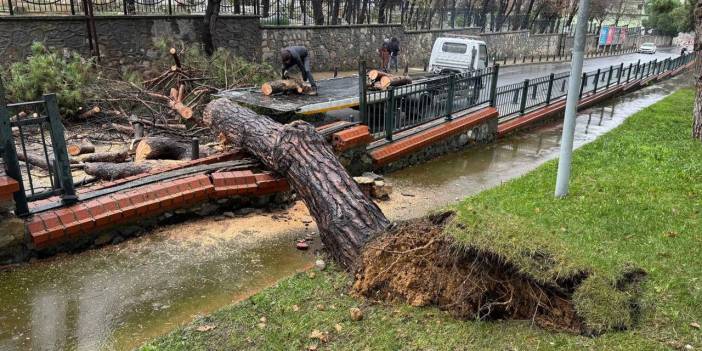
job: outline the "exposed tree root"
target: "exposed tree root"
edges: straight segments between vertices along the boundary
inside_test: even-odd
[[[578,317],[571,297],[575,289],[587,276],[586,272],[549,284],[541,284],[519,272],[514,266],[493,254],[462,249],[455,245],[452,237],[443,234],[443,228],[450,219],[450,213],[404,223],[369,242],[362,254],[353,289],[354,293],[368,298],[392,302],[408,303],[414,306],[436,306],[451,313],[457,318],[489,320],[506,319],[529,320],[541,327],[578,333],[587,333],[582,319]]]

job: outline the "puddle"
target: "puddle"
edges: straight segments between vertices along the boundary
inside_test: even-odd
[[[310,267],[315,259],[313,251],[301,252],[294,249],[294,241],[315,230],[305,207],[299,203],[287,211],[222,220],[205,219],[162,228],[146,236],[117,245],[73,255],[66,255],[0,272],[0,350],[51,350],[64,349],[87,350],[105,349],[127,350],[189,321],[199,314],[205,314],[237,301],[298,271]],[[424,164],[391,174],[387,178],[396,187],[391,200],[379,204],[392,220],[409,219],[524,174],[557,156],[561,131],[559,122],[488,145],[445,156]],[[676,89],[693,83],[689,77],[679,77],[579,113],[574,144],[581,146],[617,126],[632,114],[658,101]]]

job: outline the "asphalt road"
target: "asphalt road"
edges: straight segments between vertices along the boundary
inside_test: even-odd
[[[563,63],[547,63],[501,67],[499,77],[498,86],[502,86],[524,81],[526,79],[542,77],[552,73],[556,74],[570,71],[570,61]],[[623,55],[586,59],[584,66],[584,72],[607,68],[613,65],[618,65],[623,62],[626,66],[632,63],[636,63],[640,60],[644,63],[657,59],[660,61],[668,58],[677,57],[679,54],[679,48],[667,48],[663,49],[659,49],[656,54],[640,54],[636,53]]]

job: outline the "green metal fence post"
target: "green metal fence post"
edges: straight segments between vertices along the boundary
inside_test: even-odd
[[[587,85],[588,84],[588,80],[587,73],[583,73],[583,76],[581,81],[581,85],[580,90],[579,97],[581,100],[584,92],[584,89]]]
[[[633,63],[630,63],[630,64],[627,74],[627,78],[626,82],[629,83],[630,81],[632,71],[633,67]]]
[[[361,124],[368,125],[367,106],[367,97],[366,74],[366,64],[365,60],[359,60],[358,76],[359,82],[359,111]]]
[[[621,81],[624,65],[623,61],[620,65],[618,72],[617,79],[617,85],[621,84]]]
[[[395,107],[394,88],[390,88],[392,89],[387,90],[384,115],[385,119],[385,138],[389,141],[393,141],[393,136],[395,115]]]
[[[495,64],[492,74],[491,80],[490,93],[490,106],[492,107],[496,107],[497,90],[497,86],[500,67],[500,65],[499,64]]]
[[[49,119],[51,139],[54,154],[54,158],[58,164],[58,174],[63,192],[61,196],[63,202],[68,204],[76,202],[78,199],[75,192],[70,166],[70,161],[67,152],[63,125],[61,122],[56,94],[47,94],[43,96],[46,107],[46,111]]]
[[[551,101],[551,97],[553,89],[555,74],[553,73],[551,73],[549,77],[549,82],[547,90],[546,104],[547,106],[550,105]]]
[[[13,179],[19,183],[19,190],[13,194],[15,205],[15,214],[18,216],[24,216],[29,214],[29,210],[18,159],[13,138],[12,129],[8,111],[6,107],[4,86],[2,80],[0,80],[0,153],[5,164],[6,175]]]
[[[455,95],[455,75],[451,74],[448,78],[448,88],[446,106],[445,117],[447,121],[452,119],[452,115],[453,111]]]
[[[530,80],[526,79],[523,86],[521,99],[520,108],[520,115],[524,115],[526,109],[526,105],[528,96],[528,91]]]
[[[601,71],[599,68],[596,73],[596,75],[594,81],[594,85],[593,94],[596,94],[598,88]]]
[[[613,76],[613,67],[615,66],[610,66],[610,68],[607,77],[606,89],[608,89],[610,86]]]

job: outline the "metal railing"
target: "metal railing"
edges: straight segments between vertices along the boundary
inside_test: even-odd
[[[385,91],[362,92],[361,107],[360,105],[362,123],[368,125],[372,134],[377,138],[384,137],[388,140],[392,140],[394,134],[442,118],[450,120],[454,113],[493,102],[494,98],[493,91],[499,71],[499,65],[482,70],[466,73],[446,75],[432,78],[424,79],[408,85],[396,87],[391,87]],[[366,82],[363,78],[361,86],[365,88]],[[359,74],[365,76],[363,69]]]
[[[43,95],[42,100],[21,103],[5,104],[4,95],[4,90],[0,81],[0,149],[5,169],[5,174],[14,179],[20,184],[20,190],[15,194],[16,214],[20,216],[29,214],[28,202],[45,198],[55,195],[61,195],[64,202],[70,203],[77,200],[71,172],[64,134],[64,128],[60,119],[56,94]]]
[[[572,33],[573,27],[566,19],[558,17],[546,18],[522,15],[514,15],[506,16],[483,11],[477,7],[434,6],[409,0],[394,1],[378,0],[225,0],[220,2],[220,15],[255,15],[261,17],[261,24],[269,26],[304,26],[327,25],[380,24],[401,24],[408,30],[456,28],[476,28],[482,32],[497,32],[523,30],[529,30],[534,33]],[[91,0],[94,15],[204,15],[209,0]],[[87,6],[86,0],[0,0],[0,15],[83,15]],[[599,29],[599,24],[592,22],[588,26],[589,33],[596,33]]]
[[[537,107],[546,106],[566,96],[568,92],[569,72],[547,76],[534,79],[528,79],[523,82],[499,87],[496,96],[496,105],[500,114],[500,121],[505,121],[520,116]],[[588,72],[583,74],[580,92],[580,97],[595,94],[623,84],[628,84],[632,82],[661,74],[678,68],[692,62],[696,55],[691,54],[661,61],[655,60],[645,63],[637,62],[637,63],[614,65],[607,68]]]

